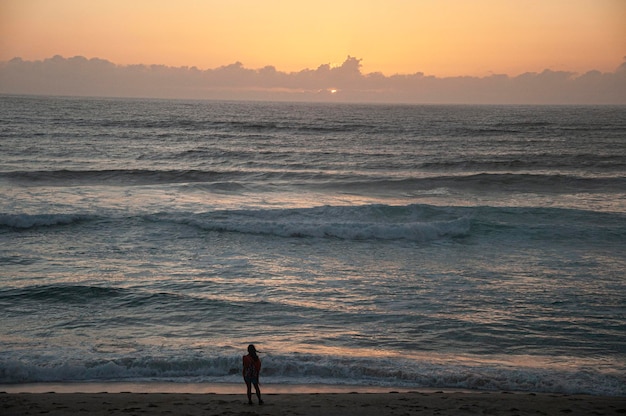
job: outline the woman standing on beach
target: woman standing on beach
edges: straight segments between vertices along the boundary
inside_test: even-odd
[[[252,343],[248,347],[248,355],[243,356],[243,377],[247,387],[248,404],[252,404],[251,384],[254,385],[259,402],[259,404],[263,404],[263,403],[259,386],[259,376],[261,368],[261,361],[257,354],[256,348]]]

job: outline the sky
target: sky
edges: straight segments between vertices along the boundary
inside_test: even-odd
[[[273,68],[284,74],[316,69],[323,65],[338,69],[351,57],[358,58],[360,74],[377,74],[388,77],[418,73],[439,78],[462,77],[482,78],[503,74],[512,77],[549,70],[580,75],[592,71],[612,73],[623,64],[626,54],[626,0],[234,0],[0,0],[0,63],[18,57],[25,61],[43,61],[55,56],[105,60],[119,66],[140,65],[163,65],[169,67],[193,67],[205,71],[237,64],[249,69]]]

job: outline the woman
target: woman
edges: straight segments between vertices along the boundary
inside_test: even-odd
[[[259,387],[259,376],[261,368],[261,361],[258,356],[254,345],[250,344],[248,347],[248,355],[243,356],[243,377],[247,387],[248,404],[252,404],[251,384],[253,384],[255,388],[259,403],[259,404],[263,404]]]

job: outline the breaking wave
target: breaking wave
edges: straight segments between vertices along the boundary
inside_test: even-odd
[[[592,369],[580,371],[545,369],[538,366],[521,369],[495,365],[474,366],[461,363],[435,363],[427,361],[330,356],[306,354],[263,356],[263,379],[264,383],[296,384],[369,385],[414,388],[446,388],[503,391],[526,391],[575,394],[579,393],[616,396],[626,395],[622,377],[616,374],[603,374]],[[240,355],[209,357],[197,353],[186,357],[144,356],[131,356],[105,360],[40,363],[29,363],[8,360],[0,361],[0,383],[73,382],[116,381],[148,381],[233,383],[240,382]],[[106,351],[109,346],[103,344],[93,347],[98,350]]]

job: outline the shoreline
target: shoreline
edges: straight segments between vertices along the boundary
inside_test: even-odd
[[[446,416],[483,414],[500,415],[567,415],[571,416],[596,415],[618,416],[626,414],[626,397],[614,397],[534,393],[481,392],[412,392],[400,393],[263,393],[264,405],[258,405],[255,396],[253,405],[247,404],[246,394],[154,393],[0,393],[0,413],[4,416],[31,416],[45,414],[49,416],[84,414],[97,416],[112,415],[174,415],[207,416],[258,415],[343,416],[354,414],[361,416],[391,416],[434,415]]]
[[[0,393],[14,394],[23,393],[35,394],[48,393],[70,394],[75,393],[98,393],[109,394],[124,393],[147,394],[211,394],[234,395],[245,392],[245,383],[199,383],[185,382],[181,383],[175,382],[135,382],[111,381],[109,382],[44,382],[32,383],[0,384]],[[269,384],[261,383],[261,389],[264,394],[330,394],[353,393],[383,393],[432,392],[446,391],[451,392],[472,392],[471,390],[451,389],[421,389],[390,386],[386,387],[380,386],[318,384]]]
[[[237,395],[245,393],[245,383],[197,382],[150,381],[83,381],[69,382],[45,382],[0,384],[0,394],[112,394],[196,394]],[[626,398],[626,396],[586,393],[549,392],[506,390],[481,390],[458,388],[443,388],[421,387],[363,385],[327,384],[295,384],[273,383],[260,383],[262,393],[270,395],[297,394],[431,394],[498,394],[572,396]]]

